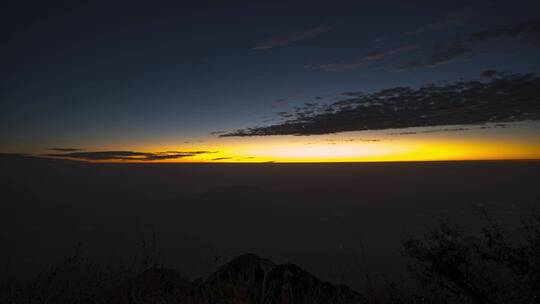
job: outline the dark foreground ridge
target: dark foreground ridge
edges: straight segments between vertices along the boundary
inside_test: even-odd
[[[233,303],[322,303],[366,303],[367,301],[361,294],[344,285],[335,285],[320,280],[302,268],[292,264],[275,264],[270,260],[261,258],[254,254],[244,254],[233,259],[229,262],[222,266],[205,280],[199,279],[192,282],[183,279],[176,271],[165,268],[151,268],[136,277],[126,281],[118,288],[103,295],[99,302],[108,303]]]
[[[414,237],[403,240],[402,252],[410,260],[405,282],[388,281],[376,291],[370,283],[361,294],[346,286],[324,282],[300,267],[292,264],[277,264],[253,254],[246,254],[236,257],[203,279],[187,280],[178,272],[165,267],[158,260],[154,239],[149,247],[144,244],[142,258],[126,265],[122,262],[114,268],[103,268],[90,259],[82,258],[79,249],[61,265],[39,275],[33,280],[20,285],[6,272],[0,272],[0,303],[49,304],[65,303],[86,304],[118,303],[123,304],[300,304],[353,304],[357,303],[374,304],[460,304],[464,303],[479,304],[540,303],[540,216],[533,211],[531,216],[522,218],[521,224],[513,230],[503,229],[487,215],[488,224],[480,234],[465,233],[462,227],[443,221],[435,228],[419,238]]]

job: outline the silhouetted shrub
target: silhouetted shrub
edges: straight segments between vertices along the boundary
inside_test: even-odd
[[[404,241],[403,246],[405,256],[412,258],[413,262],[410,266],[410,271],[422,286],[424,296],[414,296],[428,303],[436,299],[439,302],[462,303],[540,303],[540,215],[533,213],[531,217],[523,220],[517,232],[504,230],[488,217],[488,225],[478,237],[465,234],[463,228],[443,222],[435,229],[422,238],[411,238]]]

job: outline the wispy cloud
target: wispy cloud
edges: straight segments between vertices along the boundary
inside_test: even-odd
[[[467,58],[476,54],[478,49],[482,47],[483,43],[492,42],[488,49],[483,49],[484,52],[492,52],[509,45],[513,49],[517,44],[531,47],[536,47],[540,46],[540,21],[527,21],[504,28],[498,28],[474,32],[461,38],[435,43],[432,47],[430,51],[426,52],[427,56],[418,59],[412,62],[400,65],[391,69],[398,70],[407,70],[433,67],[449,63],[460,59]]]
[[[497,73],[497,77],[491,77],[488,82],[472,81],[461,81],[445,85],[429,85],[419,88],[398,87],[387,89],[370,94],[361,94],[356,91],[354,96],[346,96],[341,100],[329,105],[308,104],[290,113],[293,117],[280,123],[268,126],[258,126],[234,131],[220,135],[221,137],[234,136],[300,135],[315,135],[351,131],[374,130],[457,125],[474,125],[531,120],[540,120],[540,77],[534,74],[512,75]]]
[[[510,26],[477,31],[455,38],[424,43],[425,45],[409,44],[386,50],[376,50],[356,58],[334,62],[304,65],[307,68],[329,72],[338,72],[369,68],[380,68],[393,71],[401,71],[435,67],[471,57],[480,54],[493,53],[501,50],[522,48],[540,47],[540,21],[535,20],[518,23]],[[431,25],[407,34],[406,37],[430,30],[442,29],[443,25]],[[459,17],[449,17],[445,24],[447,25],[456,23]],[[412,50],[418,50],[418,57],[412,60],[408,59]],[[393,60],[392,66],[387,63],[389,59]]]
[[[230,157],[220,157],[219,158],[215,158],[211,159],[214,161],[225,160],[233,159]]]
[[[273,36],[259,42],[251,49],[254,50],[265,50],[280,47],[286,46],[299,41],[305,40],[312,39],[328,31],[332,28],[326,25],[322,25],[316,27],[301,31],[292,32],[284,34]]]
[[[308,65],[305,67],[309,68],[321,70],[329,72],[338,72],[342,71],[353,70],[366,67],[376,62],[379,62],[390,57],[413,50],[418,47],[414,45],[408,45],[393,49],[382,51],[374,51],[358,58],[349,61],[345,61],[333,63],[329,63],[316,65]]]
[[[450,63],[456,60],[466,58],[472,55],[473,49],[471,45],[461,40],[453,40],[434,44],[428,56],[423,58],[419,58],[412,62],[400,65],[390,69],[400,71],[434,67]]]
[[[76,148],[60,148],[57,147],[53,148],[48,149],[52,151],[63,152],[71,152],[82,151],[82,149]]]
[[[218,135],[226,133],[226,131],[222,131],[220,130],[218,131],[212,131],[209,133],[213,136],[218,136]]]
[[[41,156],[52,157],[66,158],[90,161],[105,161],[109,160],[128,161],[150,161],[174,159],[178,159],[195,156],[201,154],[216,153],[211,151],[170,151],[150,153],[150,152],[120,151],[96,151],[92,152],[80,152],[58,153],[45,154]]]

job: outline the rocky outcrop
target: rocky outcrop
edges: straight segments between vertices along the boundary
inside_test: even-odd
[[[358,293],[344,285],[335,285],[320,280],[305,270],[293,264],[287,264],[277,265],[267,259],[261,258],[253,254],[246,254],[235,258],[220,268],[204,282],[204,288],[207,292],[211,303],[263,303],[267,304],[290,303],[318,303],[323,304],[346,303],[364,303],[365,299]]]
[[[233,259],[229,262],[222,266],[205,280],[198,280],[191,282],[185,280],[174,270],[163,268],[148,269],[138,276],[124,283],[108,295],[109,301],[128,304],[137,303],[164,303],[223,304],[296,304],[354,304],[367,302],[362,295],[344,285],[336,285],[322,281],[300,267],[293,264],[284,264],[278,265],[269,260],[253,254],[244,254]]]

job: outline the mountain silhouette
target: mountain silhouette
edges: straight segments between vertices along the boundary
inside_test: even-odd
[[[205,279],[198,279],[191,282],[182,278],[178,272],[165,268],[150,268],[139,275],[122,283],[120,287],[109,292],[103,298],[104,302],[110,302],[126,304],[137,303],[170,303],[231,304],[242,303],[287,304],[298,303],[341,304],[366,303],[365,297],[345,285],[336,285],[320,280],[299,266],[292,264],[277,264],[253,254],[243,254],[226,263]]]

